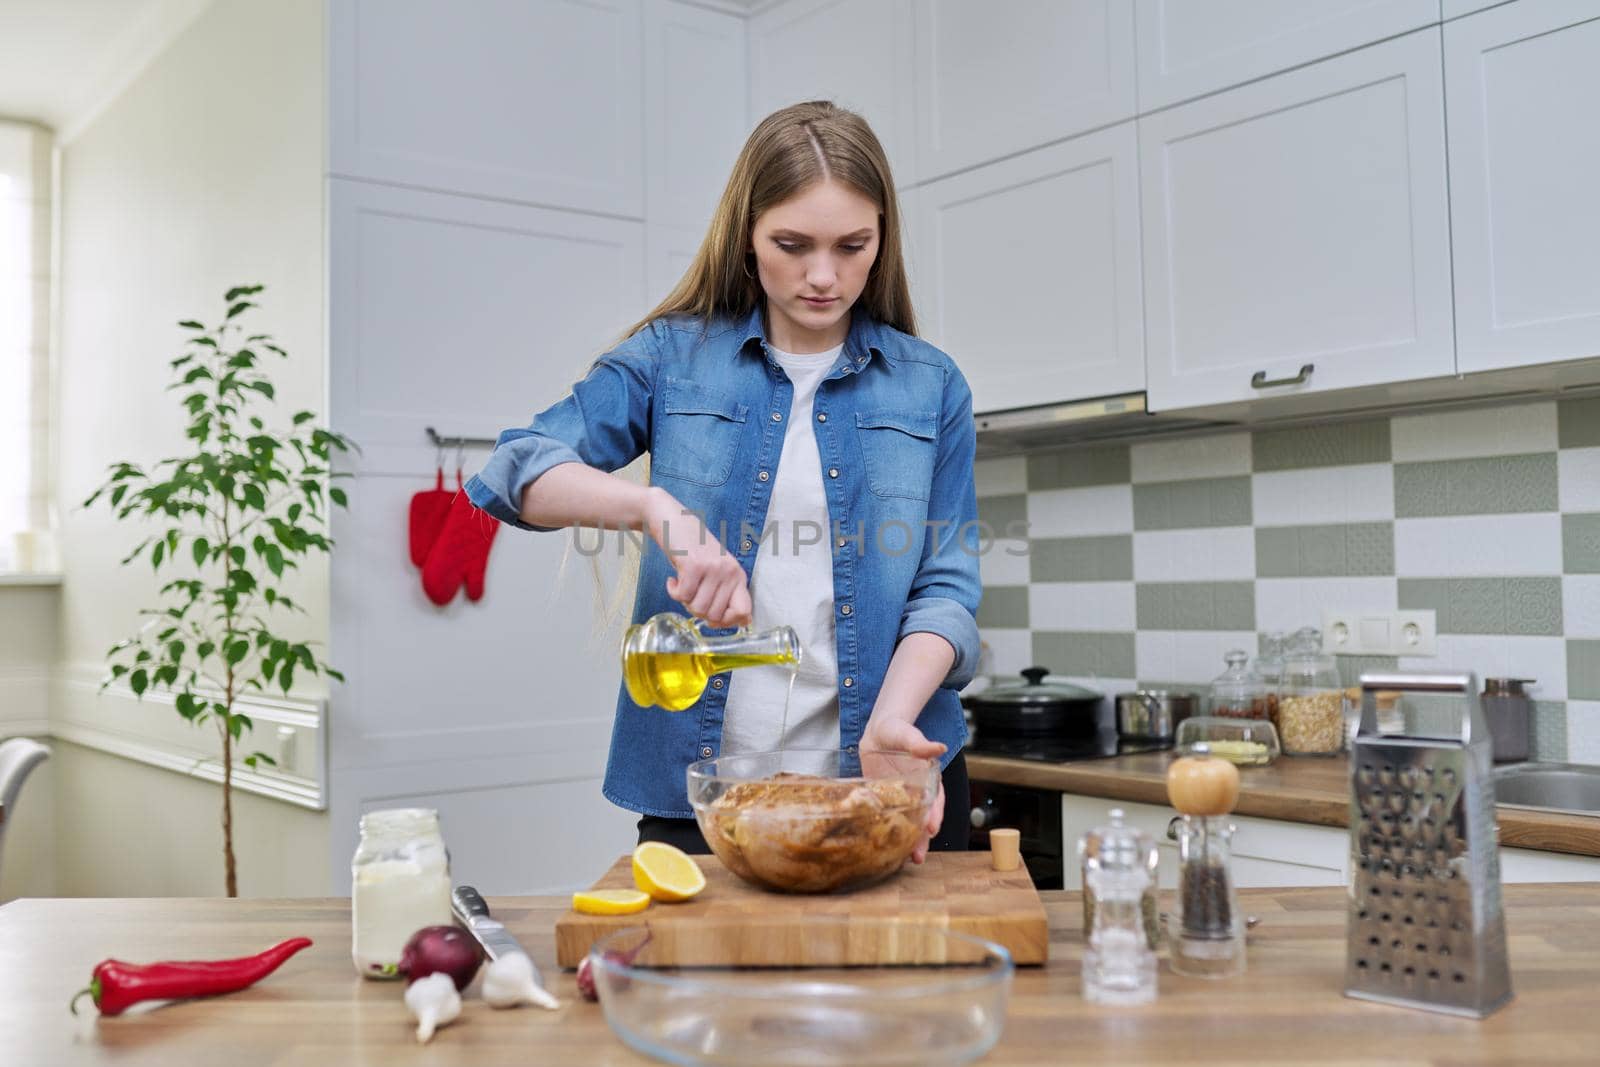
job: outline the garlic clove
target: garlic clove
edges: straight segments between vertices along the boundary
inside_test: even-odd
[[[417,1037],[419,1043],[428,1043],[437,1028],[452,1022],[461,1015],[462,1001],[452,978],[446,973],[436,972],[414,982],[405,990],[404,1003],[418,1022]]]
[[[529,957],[521,953],[511,953],[494,960],[485,971],[481,990],[484,1001],[494,1008],[510,1008],[525,1004],[532,1004],[551,1010],[559,1009],[561,1003],[539,984],[536,968]]]

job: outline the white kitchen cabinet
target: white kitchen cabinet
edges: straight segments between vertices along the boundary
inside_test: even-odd
[[[1348,829],[1242,816],[1231,817],[1237,829],[1233,844],[1233,872],[1238,888],[1322,885],[1327,886],[1349,885],[1350,845]],[[1178,868],[1177,843],[1167,840],[1166,829],[1176,812],[1168,806],[1131,803],[1063,793],[1062,802],[1066,889],[1081,889],[1081,870],[1077,860],[1077,842],[1088,829],[1104,825],[1111,808],[1122,808],[1128,824],[1151,834],[1160,849],[1160,886],[1165,889],[1176,889]],[[1562,881],[1600,882],[1600,858],[1517,848],[1500,849],[1501,878],[1503,883]]]
[[[646,0],[644,28],[644,75],[647,88],[645,135],[646,214],[650,223],[697,228],[703,233],[748,132],[745,51],[746,28],[744,18],[672,0]]]
[[[918,170],[923,181],[1131,118],[1135,112],[1135,75],[1132,7],[1122,0],[1010,0],[1000,13],[993,6],[958,0],[917,0],[915,11]]]
[[[1158,411],[1447,375],[1454,371],[1443,109],[1439,28],[1431,28],[1139,119],[1149,405]]]
[[[983,412],[1139,390],[1145,385],[1139,249],[1137,138],[1132,121],[931,183],[917,189],[913,268],[926,335],[956,358],[973,389],[975,410]]]
[[[363,472],[424,476],[433,469],[434,453],[424,429],[433,425],[441,434],[489,437],[509,426],[526,424],[533,413],[555,402],[645,309],[644,223],[344,180],[330,181],[330,363],[334,425],[363,445]]]
[[[1349,837],[1344,829],[1237,816],[1230,820],[1238,827],[1233,843],[1234,877],[1238,887],[1337,886],[1348,884],[1349,862]],[[1064,794],[1062,800],[1066,889],[1081,889],[1081,873],[1077,858],[1077,842],[1088,829],[1104,825],[1111,808],[1122,808],[1128,824],[1150,833],[1160,848],[1160,886],[1165,889],[1176,889],[1178,869],[1177,844],[1167,838],[1167,826],[1177,813],[1168,806],[1118,802],[1102,798]]]
[[[1138,103],[1141,112],[1151,111],[1440,22],[1439,0],[1137,0]]]
[[[869,122],[887,152],[896,182],[902,185],[916,181],[911,0],[788,0],[757,12],[749,20],[748,53],[752,126],[774,110],[799,102],[824,98],[861,114]]]
[[[1595,121],[1594,102],[1600,95],[1600,7],[1590,0],[1524,0],[1449,23],[1444,30],[1458,363],[1462,373],[1600,356],[1600,213],[1595,202],[1595,175],[1600,172],[1600,124]]]
[[[1483,10],[1513,2],[1515,0],[1441,0],[1442,16],[1446,20],[1458,18]]]
[[[333,0],[329,15],[330,170],[332,174],[635,218],[644,214],[642,9],[639,0],[475,0],[467,5],[439,0]]]

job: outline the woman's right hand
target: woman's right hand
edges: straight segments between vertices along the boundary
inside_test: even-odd
[[[751,622],[752,605],[744,569],[710,532],[699,518],[663,489],[652,487],[646,523],[649,534],[667,555],[677,573],[665,583],[668,595],[685,606],[691,615],[701,618],[714,628],[746,626]]]

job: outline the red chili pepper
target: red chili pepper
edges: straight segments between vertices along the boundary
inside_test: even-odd
[[[75,996],[70,1006],[73,1014],[77,1013],[76,1004],[83,995],[89,994],[102,1015],[113,1016],[142,1001],[201,997],[229,993],[248,987],[270,974],[291,956],[312,944],[310,939],[301,937],[285,941],[255,956],[215,961],[167,961],[148,964],[131,964],[113,959],[104,960],[94,968],[90,985]]]

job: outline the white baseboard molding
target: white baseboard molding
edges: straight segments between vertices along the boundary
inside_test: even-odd
[[[220,783],[223,777],[220,743],[213,725],[191,726],[176,713],[172,694],[147,692],[141,701],[124,683],[99,688],[105,671],[99,664],[81,664],[63,669],[56,703],[49,722],[49,734],[66,741],[205,781]],[[321,698],[273,697],[254,693],[239,699],[236,708],[255,722],[255,729],[237,741],[232,776],[235,788],[319,812],[327,809],[326,700]],[[255,751],[264,751],[280,765],[253,770],[241,763],[243,756]]]

